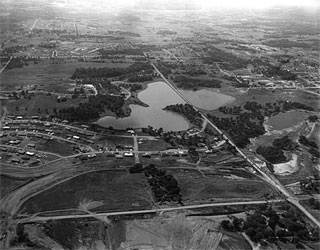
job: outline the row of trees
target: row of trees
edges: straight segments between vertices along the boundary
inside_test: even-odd
[[[149,72],[153,70],[153,68],[150,64],[146,63],[136,63],[124,68],[110,68],[106,67],[102,68],[90,68],[92,67],[86,68],[77,68],[73,74],[71,78],[72,79],[97,78],[103,78],[116,77],[128,74],[135,73],[142,71],[149,71]]]
[[[161,203],[166,202],[177,202],[182,204],[182,197],[180,193],[180,189],[177,181],[172,175],[165,173],[167,171],[156,168],[154,164],[149,164],[148,166],[144,166],[140,163],[136,163],[136,164],[132,166],[128,171],[132,174],[139,173],[143,173],[148,178],[148,182],[151,187],[154,196],[157,202]]]
[[[103,49],[103,48],[99,50],[99,52],[101,56],[101,58],[105,59],[106,58],[113,57],[115,55],[138,55],[143,56],[143,50],[142,50],[138,48],[130,48],[114,49]]]

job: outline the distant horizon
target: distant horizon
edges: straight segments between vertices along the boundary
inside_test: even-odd
[[[0,3],[13,4],[23,3],[35,4],[41,2],[45,4],[53,4],[60,7],[75,6],[82,8],[97,8],[101,7],[106,8],[145,9],[160,10],[200,10],[223,9],[262,9],[293,7],[299,7],[307,9],[316,9],[320,8],[320,2],[317,0],[303,0],[305,1],[297,0],[222,0],[224,1],[216,0],[176,0],[173,2],[169,0],[93,0],[22,0],[0,0]]]

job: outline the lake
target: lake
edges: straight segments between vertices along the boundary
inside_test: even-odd
[[[147,89],[142,91],[138,94],[138,98],[143,102],[149,105],[149,107],[144,107],[137,105],[129,105],[132,111],[129,117],[122,118],[118,118],[107,116],[99,119],[97,123],[102,126],[107,127],[111,126],[117,129],[136,128],[148,127],[149,125],[155,128],[159,128],[161,127],[166,131],[176,131],[187,130],[189,127],[189,123],[186,119],[179,115],[162,109],[168,105],[180,103],[185,103],[166,83],[162,82],[156,82],[154,83],[149,83]]]
[[[273,130],[280,130],[289,128],[296,125],[301,122],[305,120],[310,114],[307,113],[302,111],[297,111],[293,110],[285,113],[281,113],[275,116],[270,117],[266,125],[271,126]]]
[[[235,99],[234,97],[210,90],[206,89],[202,89],[200,90],[195,91],[185,90],[179,90],[182,94],[187,99],[195,106],[198,108],[206,110],[213,110],[217,109],[222,106],[232,103]]]
[[[181,104],[185,103],[166,83],[162,82],[149,83],[147,88],[138,94],[138,98],[143,102],[149,105],[149,107],[144,107],[137,105],[130,105],[131,111],[132,109],[130,117],[121,118],[117,118],[109,116],[104,117],[98,120],[97,124],[106,127],[112,126],[116,129],[137,128],[148,127],[148,124],[154,128],[158,128],[162,127],[165,131],[178,131],[187,130],[190,126],[189,122],[184,117],[162,109],[168,105],[175,104]],[[233,97],[212,91],[202,89],[204,90],[192,91],[181,90],[182,94],[186,96],[193,104],[199,108],[211,110],[211,109],[215,109],[228,103],[234,100]]]

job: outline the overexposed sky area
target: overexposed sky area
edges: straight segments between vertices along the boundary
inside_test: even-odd
[[[287,6],[314,7],[320,7],[320,0],[58,0],[58,2],[65,1],[72,4],[86,6],[100,4],[103,6],[110,4],[110,6],[127,7],[139,6],[139,7],[143,8],[143,6],[152,6],[156,8],[158,6],[181,6],[185,5],[187,6],[194,5],[199,7],[203,9],[207,9],[220,7],[231,8],[267,8],[275,6]]]
[[[320,5],[320,0],[199,0],[203,8],[208,7],[215,7],[217,6],[228,7],[232,8],[233,7],[266,8],[274,6],[288,6],[315,7]]]

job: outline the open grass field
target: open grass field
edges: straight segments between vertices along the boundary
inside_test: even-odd
[[[257,199],[255,200],[263,199],[264,194],[268,193],[270,194],[276,192],[273,190],[263,182],[259,180],[234,179],[230,179],[220,176],[212,175],[208,175],[202,176],[199,172],[190,170],[182,171],[171,171],[173,170],[167,172],[171,174],[177,179],[180,189],[181,189],[182,199],[185,204],[206,203],[204,202],[215,201],[230,199],[234,200],[251,199]]]
[[[75,152],[72,147],[72,144],[69,144],[65,142],[57,140],[58,139],[51,139],[53,140],[45,141],[41,141],[41,143],[37,143],[36,148],[38,150],[45,151],[57,154],[64,156],[72,155],[76,153]]]
[[[240,235],[236,233],[229,233],[228,231],[228,234],[224,234],[219,245],[219,250],[250,250],[251,248],[248,242]]]
[[[6,195],[10,193],[14,190],[28,182],[30,180],[22,179],[14,179],[6,176],[0,175],[0,198],[2,198]]]
[[[38,94],[30,100],[26,99],[12,100],[6,101],[7,105],[8,113],[16,115],[25,115],[29,116],[36,115],[53,115],[55,107],[58,110],[63,108],[72,106],[76,106],[80,103],[84,103],[88,101],[85,98],[69,99],[65,102],[58,103],[55,96],[47,96],[44,94]]]
[[[159,140],[142,140],[138,142],[138,146],[140,151],[146,151],[144,150],[153,151],[160,151],[165,150],[171,145],[167,143],[162,139],[157,139]]]
[[[100,145],[106,147],[108,147],[109,150],[114,149],[119,145],[126,146],[124,145],[130,146],[128,145],[133,146],[133,144],[134,142],[132,137],[126,137],[108,136],[100,136],[95,142],[95,144]]]
[[[319,105],[318,97],[309,93],[304,92],[299,90],[280,90],[258,89],[251,89],[245,92],[238,90],[233,89],[235,88],[229,87],[224,87],[220,90],[221,93],[231,95],[237,99],[231,104],[226,106],[235,106],[244,105],[248,101],[254,101],[260,104],[271,103],[275,102],[278,100],[291,101],[300,102],[310,106],[319,111]],[[218,111],[211,111],[211,113],[215,115],[219,114],[224,117],[224,115]]]
[[[64,209],[78,208],[80,203],[84,201],[101,201],[101,206],[96,207],[93,211],[117,211],[126,210],[145,209],[150,208],[151,197],[149,195],[147,180],[143,174],[130,175],[127,171],[101,171],[82,175],[52,188],[32,198],[25,203],[23,210],[28,213],[33,213],[41,211],[63,210]]]
[[[22,86],[30,84],[38,84],[42,86],[47,86],[60,84],[65,83],[71,83],[70,78],[74,72],[76,68],[85,67],[94,67],[98,68],[107,67],[119,67],[128,66],[128,64],[94,63],[96,62],[78,62],[75,60],[67,61],[66,63],[54,64],[50,64],[48,59],[45,59],[42,63],[36,64],[30,63],[29,66],[21,68],[17,68],[3,71],[1,75],[1,84],[2,90],[12,90],[18,86]]]

